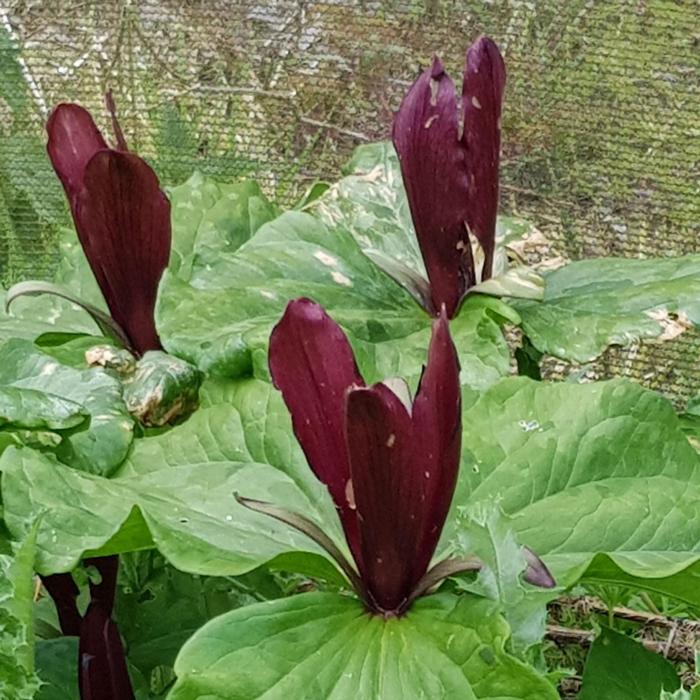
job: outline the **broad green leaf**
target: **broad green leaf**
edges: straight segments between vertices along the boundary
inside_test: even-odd
[[[41,680],[42,685],[35,700],[80,700],[77,673],[78,647],[78,637],[61,637],[56,639],[40,640],[36,646],[36,660],[37,674]]]
[[[193,266],[207,265],[210,259],[214,259],[221,253],[232,253],[253,235],[261,225],[278,215],[277,208],[269,202],[256,182],[247,180],[229,184],[220,183],[196,171],[185,183],[168,191],[172,209],[173,244],[169,269],[187,279]]]
[[[234,255],[221,255],[204,269],[194,269],[189,283],[167,272],[162,283],[157,310],[159,332],[167,350],[196,364],[203,370],[222,376],[237,377],[254,371],[257,376],[266,376],[266,351],[270,332],[290,299],[306,295],[324,305],[355,341],[373,344],[364,351],[380,358],[379,363],[390,364],[398,362],[398,347],[404,349],[403,372],[417,377],[424,362],[431,321],[408,294],[383,273],[364,255],[350,235],[339,230],[331,231],[311,215],[290,211],[265,226]],[[506,305],[484,297],[469,300],[454,323],[455,333],[465,333],[459,345],[463,367],[470,374],[464,380],[483,387],[508,371],[508,350],[498,326],[504,318],[519,319]]]
[[[33,580],[36,539],[37,530],[35,525],[29,530],[25,539],[16,549],[13,556],[0,555],[0,696],[5,700],[32,700],[39,685],[34,670],[33,603]]]
[[[12,386],[0,386],[0,429],[12,428],[62,430],[73,428],[80,425],[86,421],[88,415],[83,407],[78,403],[39,390]]]
[[[5,302],[7,309],[17,299],[24,297],[34,297],[45,296],[56,297],[72,304],[88,314],[100,331],[113,342],[119,345],[128,346],[129,340],[124,330],[105,312],[74,294],[67,288],[57,284],[38,281],[25,281],[16,284],[7,291]]]
[[[122,398],[121,382],[117,379],[99,368],[82,370],[63,365],[28,341],[13,338],[0,347],[0,386],[33,390],[50,394],[80,405],[90,417],[89,426],[65,436],[56,451],[60,460],[76,469],[99,474],[109,474],[124,460],[133,438],[133,420],[129,414]]]
[[[229,245],[221,235],[211,236],[202,222],[202,210],[237,218],[236,207],[219,192],[216,185],[198,175],[180,188],[173,189],[175,253],[162,282],[156,314],[160,336],[167,350],[198,365],[203,370],[226,378],[252,374],[265,379],[268,335],[290,299],[307,296],[322,304],[355,340],[377,346],[364,351],[377,356],[380,364],[394,364],[397,347],[407,348],[404,373],[418,377],[424,358],[414,351],[425,344],[430,321],[409,293],[372,261],[380,255],[419,276],[425,273],[414,234],[396,156],[389,144],[377,144],[359,149],[351,166],[354,172],[303,205],[303,211],[290,211],[266,223],[245,243],[242,235]],[[506,319],[518,323],[520,317],[504,304],[495,311],[495,300],[479,296],[465,304],[454,326],[462,322],[470,334],[460,344],[466,383],[482,389],[508,370],[508,351],[498,326]],[[498,292],[526,288],[529,295],[537,285],[528,276],[507,275],[498,283]],[[502,231],[518,229],[512,221]]]
[[[404,187],[398,157],[391,143],[383,142],[360,146],[344,169],[346,176],[332,186],[307,209],[332,229],[339,228],[349,231],[365,254],[388,271],[397,264],[425,280],[426,273],[416,236]],[[488,294],[536,299],[541,299],[543,283],[539,275],[523,266],[508,268],[506,246],[530,234],[533,229],[529,223],[513,217],[499,218],[497,227],[494,278],[479,285],[473,290]],[[475,252],[477,267],[483,263],[483,255],[478,247]]]
[[[546,274],[545,295],[542,303],[520,301],[514,304],[521,315],[523,328],[535,347],[543,352],[577,362],[593,361],[608,345],[627,345],[642,338],[672,339],[688,328],[700,322],[700,254],[675,258],[641,260],[609,258],[580,261]]]
[[[67,299],[46,295],[39,297],[22,296],[14,300],[9,311],[5,309],[6,297],[4,290],[0,297],[0,341],[11,338],[21,338],[32,340],[45,336],[63,335],[67,339],[73,336],[96,335],[100,332],[97,324],[84,309]],[[68,290],[73,295],[93,306],[99,311],[106,313],[105,303],[73,229],[63,228],[60,232],[59,247],[60,261],[54,281]]]
[[[583,678],[581,700],[658,700],[663,689],[674,691],[681,684],[672,664],[661,656],[645,649],[640,643],[624,635],[607,628],[603,628],[593,644],[587,658]]]
[[[463,460],[455,503],[498,503],[511,518],[517,540],[543,557],[560,585],[570,585],[580,578],[626,584],[664,592],[696,605],[700,603],[700,545],[700,459],[684,435],[669,401],[628,381],[617,380],[587,385],[542,383],[523,378],[501,380],[464,413]]]
[[[33,513],[45,513],[39,533],[37,568],[43,573],[71,570],[83,555],[127,552],[157,546],[170,562],[182,570],[209,575],[242,574],[282,554],[293,557],[287,563],[329,578],[339,576],[312,542],[282,526],[237,504],[233,493],[281,503],[326,525],[338,539],[339,525],[328,494],[307,467],[302,453],[291,435],[290,422],[281,400],[268,384],[254,382],[259,391],[240,391],[236,399],[246,412],[245,422],[232,406],[224,405],[198,411],[190,420],[159,436],[137,440],[128,460],[112,479],[77,472],[58,463],[50,456],[25,448],[7,448],[0,459],[6,523],[12,532],[24,532]]]
[[[557,695],[553,687],[535,671],[505,653],[508,628],[488,601],[442,595],[419,601],[404,618],[386,620],[368,615],[358,601],[333,594],[311,593],[239,609],[210,621],[185,644],[174,666],[179,679],[168,700],[244,700],[297,698],[301,700],[374,700],[378,698],[449,700],[456,698],[490,700],[555,700]]]

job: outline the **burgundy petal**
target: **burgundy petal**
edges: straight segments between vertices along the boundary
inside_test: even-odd
[[[466,164],[466,148],[460,139],[459,126],[459,113],[454,85],[439,59],[435,58],[432,67],[424,72],[406,95],[395,118],[393,128],[393,141],[400,160],[403,178],[417,237],[430,281],[432,299],[436,312],[444,303],[449,317],[453,316],[466,289],[475,282],[468,236],[465,227],[468,199],[468,176]]]
[[[79,644],[79,684],[81,700],[133,700],[134,696],[127,668],[123,646],[116,623],[110,617],[109,613],[99,604],[90,604],[82,623]]]
[[[67,636],[78,636],[82,619],[77,606],[77,598],[79,594],[79,590],[70,573],[61,573],[41,577],[41,581],[54,602],[57,611],[61,632]]]
[[[499,176],[501,111],[506,75],[504,62],[496,44],[487,37],[480,37],[468,51],[463,85],[464,139],[468,153],[467,161],[469,177],[469,204],[466,221],[472,234],[478,239],[485,253],[485,259],[482,280],[491,277],[499,190],[498,180]]]
[[[357,554],[357,527],[344,431],[346,393],[351,386],[363,386],[364,382],[357,368],[351,347],[343,331],[326,313],[322,307],[310,300],[301,298],[290,302],[283,316],[271,334],[269,352],[269,367],[275,386],[280,390],[292,417],[294,432],[314,473],[327,487],[340,513],[347,539],[353,554]]]
[[[79,239],[114,320],[123,328],[137,353],[161,347],[155,327],[154,310],[159,280],[169,260],[171,239],[169,202],[161,190],[155,172],[135,154],[102,149],[92,157],[85,168],[82,187],[75,200],[74,217]]]
[[[413,404],[412,420],[415,445],[412,451],[411,472],[420,484],[418,499],[421,505],[420,516],[422,520],[421,536],[414,541],[413,576],[416,581],[423,576],[435,551],[453,496],[459,469],[461,442],[461,395],[458,357],[449,332],[449,326],[443,310],[441,317],[434,321],[426,368]]]
[[[413,473],[409,468],[412,452],[422,437],[412,434],[411,418],[401,400],[384,384],[376,384],[369,388],[352,389],[347,396],[347,439],[350,457],[350,466],[360,532],[360,544],[362,563],[358,563],[370,607],[379,612],[399,612],[406,602],[416,582],[412,577],[416,542],[421,539],[422,522],[420,496],[422,474]]]
[[[107,144],[88,111],[76,104],[64,103],[58,105],[51,114],[47,123],[48,140],[47,151],[53,166],[63,185],[71,205],[82,185],[85,168],[90,159],[99,151],[108,148]]]

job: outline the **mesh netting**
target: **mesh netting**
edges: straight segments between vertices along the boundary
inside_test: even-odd
[[[675,255],[698,251],[700,140],[700,38],[696,0],[566,0],[453,1],[271,0],[264,2],[217,0],[15,0],[0,7],[1,128],[0,153],[0,278],[3,283],[49,274],[55,262],[55,227],[69,222],[62,194],[44,155],[43,121],[49,108],[61,100],[80,101],[107,127],[102,95],[113,88],[129,145],[151,160],[165,184],[180,183],[196,168],[223,178],[252,175],[281,203],[291,203],[316,178],[337,179],[340,166],[358,143],[388,137],[392,113],[410,83],[438,50],[455,76],[461,72],[465,47],[482,31],[500,43],[509,69],[503,136],[502,211],[528,217],[545,233],[558,253],[571,257]],[[611,351],[589,371],[600,374],[625,373],[665,391],[681,402],[697,389],[698,337],[690,334],[674,344],[637,346],[630,352]],[[550,363],[555,374],[570,371]]]

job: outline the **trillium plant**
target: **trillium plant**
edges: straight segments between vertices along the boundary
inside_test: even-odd
[[[457,352],[450,337],[445,310],[434,323],[426,365],[414,401],[407,386],[400,378],[366,386],[360,374],[349,342],[340,327],[319,306],[306,298],[291,302],[270,338],[270,371],[276,387],[281,391],[292,416],[294,431],[314,473],[327,486],[337,509],[355,568],[317,527],[299,514],[286,513],[268,504],[240,499],[243,504],[277,518],[312,536],[336,561],[369,611],[386,617],[403,615],[416,598],[426,593],[451,574],[480,568],[478,558],[444,559],[430,567],[453,496],[459,468],[461,436],[461,398]],[[555,585],[545,566],[530,552],[529,581],[548,587]]]
[[[52,281],[23,281],[3,292],[6,310],[0,318],[0,695],[4,698],[91,700],[294,698],[313,700],[556,698],[564,657],[544,643],[562,624],[547,627],[550,603],[577,586],[590,596],[625,586],[629,605],[680,606],[687,617],[700,608],[697,574],[700,558],[700,463],[693,403],[681,417],[666,398],[631,381],[560,382],[541,379],[539,363],[545,354],[585,366],[612,345],[674,337],[700,320],[700,257],[550,261],[542,252],[549,244],[533,223],[499,212],[499,165],[506,82],[504,59],[493,40],[480,36],[468,50],[461,90],[436,57],[407,91],[394,117],[392,142],[359,146],[337,183],[319,183],[286,211],[250,180],[217,181],[197,171],[185,182],[162,185],[148,161],[128,149],[110,93],[105,114],[115,134],[110,147],[89,112],[77,104],[59,104],[48,118],[48,160],[65,192],[73,224],[59,235],[60,260]],[[637,687],[642,680],[624,677],[631,666],[648,668],[643,697],[693,697],[681,687],[679,668],[617,631],[605,629],[595,641],[582,674],[589,698],[601,687]]]

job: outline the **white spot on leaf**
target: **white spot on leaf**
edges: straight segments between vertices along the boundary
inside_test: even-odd
[[[323,264],[330,267],[337,266],[339,261],[334,257],[320,250],[314,253],[314,257],[320,261]]]
[[[337,271],[333,271],[331,275],[334,281],[339,284],[350,287],[352,286],[351,280],[347,276]]]

